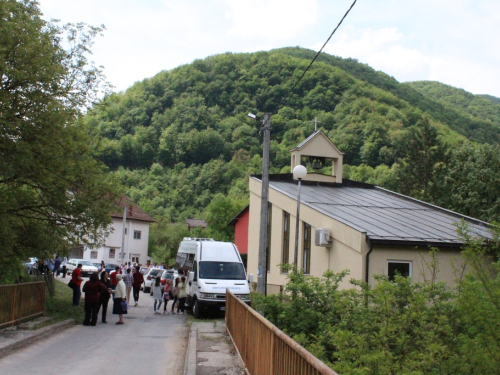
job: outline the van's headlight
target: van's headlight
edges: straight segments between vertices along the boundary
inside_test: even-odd
[[[250,300],[250,295],[248,294],[237,294],[239,295],[235,295],[239,298],[243,300]]]
[[[201,293],[200,294],[200,298],[209,299],[215,299],[215,294]]]

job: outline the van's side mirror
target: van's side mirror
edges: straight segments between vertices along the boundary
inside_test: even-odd
[[[253,274],[249,274],[249,278],[248,281],[249,283],[253,283],[254,275]]]

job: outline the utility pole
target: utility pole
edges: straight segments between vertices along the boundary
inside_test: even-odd
[[[123,226],[122,237],[121,254],[122,264],[124,261],[124,253],[125,239],[126,221],[127,211],[127,207],[124,208],[123,219]]]
[[[263,125],[260,129],[263,133],[262,183],[261,204],[260,231],[259,245],[258,268],[257,292],[267,295],[267,255],[266,251],[267,243],[267,234],[268,214],[269,174],[269,161],[270,139],[270,133],[271,129],[270,124],[270,114],[266,113],[264,116]]]

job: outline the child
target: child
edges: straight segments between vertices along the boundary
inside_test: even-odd
[[[155,282],[153,288],[153,297],[155,301],[154,304],[154,313],[157,314],[162,314],[160,313],[160,309],[162,302],[162,297],[161,286],[162,288],[160,281],[161,281],[160,277],[155,277]],[[158,310],[157,307],[157,301],[158,303]]]
[[[166,280],[166,283],[164,287],[163,299],[164,301],[164,313],[162,314],[167,314],[167,304],[170,299],[170,293],[172,282],[172,280],[168,280],[170,279]]]

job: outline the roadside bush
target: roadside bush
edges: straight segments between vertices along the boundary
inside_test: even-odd
[[[460,277],[455,288],[435,282],[435,278],[421,283],[414,283],[409,279],[397,275],[393,282],[384,276],[377,276],[377,285],[371,286],[359,280],[351,280],[352,289],[339,290],[339,284],[348,274],[348,270],[335,274],[328,270],[321,278],[306,276],[295,268],[291,268],[283,294],[266,296],[255,295],[256,307],[265,317],[340,374],[373,375],[384,374],[499,374],[500,365],[500,267],[497,259],[500,252],[492,245],[485,247],[483,242],[464,236],[468,244],[463,252],[469,266],[469,272]],[[437,271],[438,263],[434,262],[428,266]],[[492,243],[498,243],[498,232]]]

